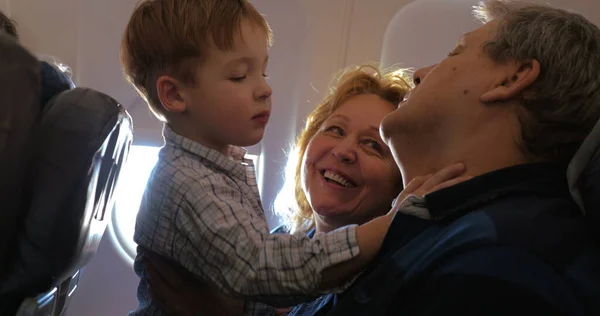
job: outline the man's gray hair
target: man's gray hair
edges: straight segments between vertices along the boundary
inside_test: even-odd
[[[522,130],[521,145],[527,155],[534,159],[564,163],[568,162],[600,117],[600,29],[581,15],[545,5],[539,5],[518,1],[491,0],[482,2],[474,8],[474,15],[483,22],[495,20],[500,21],[497,32],[492,40],[484,44],[484,49],[496,62],[537,60],[540,64],[540,75],[530,90],[532,97],[522,97],[521,102],[524,110],[520,115]]]

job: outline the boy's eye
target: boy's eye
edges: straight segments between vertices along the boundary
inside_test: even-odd
[[[245,78],[246,80],[246,76],[236,76],[238,77],[233,77],[228,80],[230,80],[234,82],[239,82],[244,80]]]

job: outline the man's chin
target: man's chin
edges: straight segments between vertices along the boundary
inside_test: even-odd
[[[398,116],[399,115],[398,110],[394,110],[396,111],[391,112],[383,118],[379,129],[380,135],[383,141],[390,147],[394,137],[397,137],[400,132],[401,132],[399,119]]]

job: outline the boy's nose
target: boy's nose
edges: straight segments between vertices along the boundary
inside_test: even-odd
[[[273,91],[270,85],[265,80],[257,91],[257,99],[261,100],[265,100],[270,98],[272,94]]]

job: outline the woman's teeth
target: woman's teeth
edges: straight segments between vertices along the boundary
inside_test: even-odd
[[[332,171],[325,171],[323,175],[325,179],[329,180],[338,184],[345,187],[350,188],[355,186],[340,175]]]

